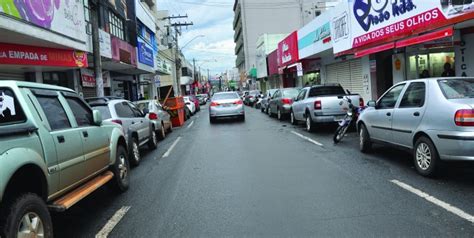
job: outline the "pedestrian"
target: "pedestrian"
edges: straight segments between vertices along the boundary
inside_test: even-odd
[[[425,69],[426,70],[423,70],[420,76],[420,78],[429,78],[430,76],[429,71]]]
[[[451,64],[449,63],[445,63],[444,66],[444,72],[442,73],[442,77],[454,77],[455,75],[455,71],[451,68]]]

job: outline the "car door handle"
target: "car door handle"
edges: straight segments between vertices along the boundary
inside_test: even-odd
[[[88,132],[86,131],[84,131],[82,132],[84,137],[87,138],[88,136]]]
[[[135,124],[135,122],[131,122],[131,124]]]
[[[388,112],[387,111],[386,116],[391,116],[391,114],[392,113]]]
[[[413,115],[417,117],[421,115],[420,114],[419,112],[415,112]]]
[[[57,136],[58,142],[61,143],[65,143],[65,139],[64,136]]]

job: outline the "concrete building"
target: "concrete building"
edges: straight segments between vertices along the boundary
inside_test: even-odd
[[[236,62],[236,66],[241,73],[246,73],[256,66],[256,59],[257,39],[263,34],[286,34],[296,30],[303,26],[323,11],[332,7],[339,0],[288,0],[278,1],[278,5],[272,0],[235,0],[234,7],[234,21],[233,23],[235,48]]]

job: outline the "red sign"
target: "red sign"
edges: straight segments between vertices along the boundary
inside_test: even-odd
[[[46,66],[69,67],[88,67],[87,53],[78,51],[49,48],[9,44],[0,44],[0,64],[21,65],[35,65]]]
[[[268,67],[269,74],[270,76],[272,75],[279,74],[278,67],[279,64],[278,59],[278,55],[277,51],[279,50],[274,50],[274,51],[270,53],[267,57]]]
[[[280,42],[279,42],[278,46],[278,50],[279,66],[282,67],[295,63],[299,61],[298,40],[297,31],[295,31],[288,36]]]

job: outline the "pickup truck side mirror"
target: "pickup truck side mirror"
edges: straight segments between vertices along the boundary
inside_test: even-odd
[[[376,102],[372,100],[370,101],[368,101],[367,106],[370,107],[376,107]]]
[[[101,112],[97,110],[93,110],[93,121],[94,125],[99,126],[101,126],[103,121],[102,118]]]

